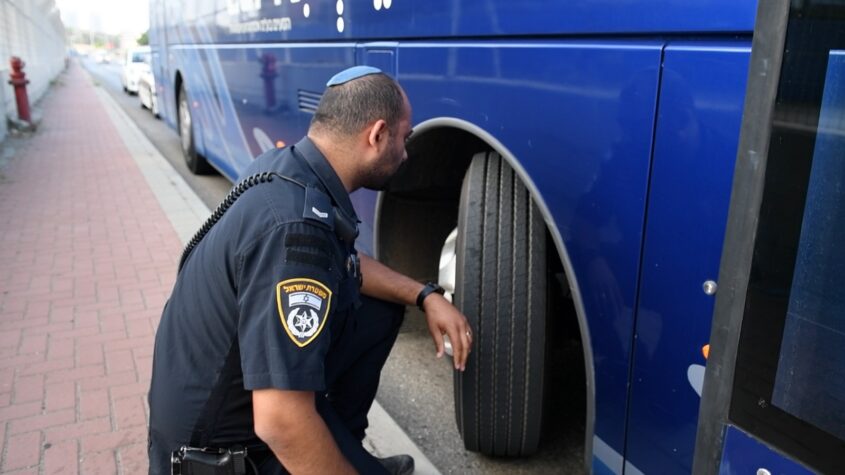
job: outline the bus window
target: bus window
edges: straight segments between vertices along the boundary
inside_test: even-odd
[[[818,128],[796,261],[785,319],[785,323],[771,402],[785,411],[845,440],[845,315],[845,255],[845,247],[840,245],[845,232],[845,118],[845,51],[832,51],[829,58]]]
[[[745,299],[729,413],[729,422],[759,441],[815,470],[827,473],[841,471],[845,457],[845,275],[845,247],[841,246],[845,232],[845,2],[812,1],[791,3],[769,143],[764,186]]]

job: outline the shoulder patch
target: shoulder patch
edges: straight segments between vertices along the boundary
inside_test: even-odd
[[[334,212],[330,197],[318,189],[311,187],[307,187],[305,194],[303,216],[304,219],[320,223],[329,227],[329,229],[334,229]]]
[[[332,292],[327,286],[315,280],[303,278],[295,278],[279,282],[276,287],[276,294],[277,306],[282,325],[286,333],[297,346],[301,348],[312,342],[320,333],[327,319],[331,304]]]

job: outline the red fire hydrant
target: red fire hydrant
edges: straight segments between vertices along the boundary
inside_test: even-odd
[[[25,77],[23,70],[25,63],[18,57],[14,56],[10,58],[10,63],[12,70],[9,82],[14,88],[19,118],[24,121],[31,122],[30,112],[26,85],[30,82]]]

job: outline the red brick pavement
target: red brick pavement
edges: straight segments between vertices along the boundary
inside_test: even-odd
[[[14,158],[0,172],[0,391],[0,473],[141,473],[146,471],[146,393],[149,385],[154,331],[163,305],[172,286],[181,244],[96,95],[91,79],[76,65],[72,65],[42,104],[44,119],[36,134],[23,140]]]

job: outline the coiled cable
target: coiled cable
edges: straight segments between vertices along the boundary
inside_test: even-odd
[[[279,174],[275,172],[262,172],[250,176],[244,179],[234,186],[227,195],[195,234],[186,246],[181,256],[177,272],[181,272],[185,262],[192,251],[217,222],[221,219],[224,214],[245,191],[261,183],[268,183],[272,181],[274,177],[293,183],[305,189],[304,184],[294,179]]]

